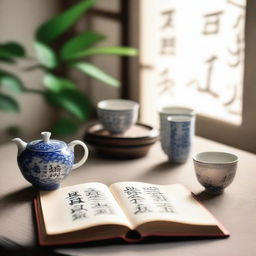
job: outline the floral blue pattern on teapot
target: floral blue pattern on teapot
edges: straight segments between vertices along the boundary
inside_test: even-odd
[[[41,132],[42,140],[37,140],[27,143],[17,137],[11,141],[15,142],[18,147],[18,154],[17,159],[18,165],[25,179],[29,181],[33,186],[40,190],[50,190],[57,189],[60,185],[61,181],[73,170],[79,167],[84,164],[87,159],[88,155],[88,148],[82,141],[76,140],[73,141],[68,144],[62,141],[56,140],[50,140],[51,132]],[[84,148],[84,154],[82,158],[79,162],[74,164],[74,146],[79,145]]]

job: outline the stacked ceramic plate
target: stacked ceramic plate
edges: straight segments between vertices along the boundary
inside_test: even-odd
[[[84,138],[84,141],[95,148],[96,151],[101,155],[106,157],[127,159],[143,157],[147,154],[150,148],[159,138],[159,131],[151,126],[139,123],[133,126],[123,134],[113,135],[108,132],[102,125],[98,123],[94,123],[87,128]]]

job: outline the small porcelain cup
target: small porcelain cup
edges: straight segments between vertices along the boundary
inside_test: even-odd
[[[194,165],[197,179],[198,179],[199,183],[205,187],[205,191],[211,194],[217,194],[222,193],[227,186],[230,185],[234,178],[236,173],[238,161],[238,157],[234,154],[223,152],[203,152],[196,154],[193,158]]]
[[[97,112],[98,118],[100,122],[106,130],[113,134],[119,134],[123,133],[127,130],[133,125],[135,124],[138,118],[138,113],[139,105],[137,102],[129,100],[119,99],[107,99],[109,100],[104,100],[99,102],[97,105]]]
[[[191,108],[184,107],[178,106],[167,106],[160,108],[158,112],[159,112],[160,122],[160,134],[161,146],[164,152],[167,153],[167,148],[169,147],[170,141],[170,135],[169,137],[170,132],[169,130],[170,126],[169,126],[167,118],[168,116],[172,116],[183,115],[190,116],[194,117],[192,121],[191,127],[193,128],[192,132],[194,135],[195,125],[195,115],[196,117],[195,111]]]
[[[192,142],[194,134],[194,116],[184,115],[177,115],[175,116],[171,116],[167,117],[168,128],[169,134],[168,139],[169,137],[169,145],[166,145],[166,153],[168,156],[170,162],[177,163],[185,163],[188,158],[190,154],[192,145]]]

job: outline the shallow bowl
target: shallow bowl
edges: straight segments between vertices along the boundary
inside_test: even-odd
[[[155,142],[159,140],[159,133],[157,129],[151,126],[139,123],[138,123],[133,126],[123,134],[113,135],[100,124],[98,123],[94,123],[89,126],[86,131],[84,136],[84,140],[96,150],[101,156],[122,159],[129,159],[142,157],[146,155],[149,151],[151,147]]]

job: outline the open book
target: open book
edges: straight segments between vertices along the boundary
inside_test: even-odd
[[[120,237],[127,241],[137,241],[149,236],[184,236],[225,237],[230,235],[211,214],[193,197],[192,193],[183,186],[179,184],[169,185],[159,185],[137,182],[121,182],[113,184],[109,187],[101,183],[87,183],[61,188],[57,190],[48,192],[42,190],[34,201],[38,226],[39,239],[40,245],[57,245],[116,238]]]

